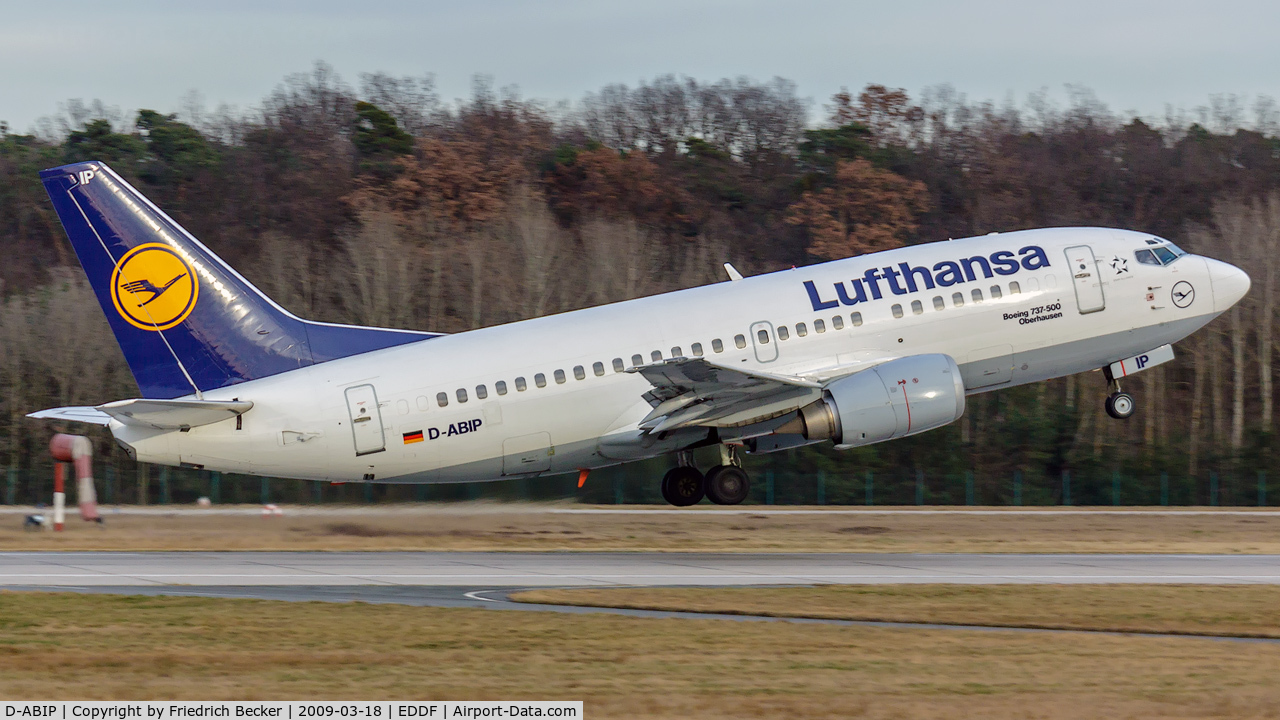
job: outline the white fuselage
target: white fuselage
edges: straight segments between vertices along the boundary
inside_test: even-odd
[[[948,354],[959,364],[969,394],[1084,372],[1185,337],[1234,303],[1242,292],[1234,286],[1214,292],[1214,278],[1239,270],[1207,258],[1188,254],[1166,266],[1139,264],[1134,257],[1151,235],[1095,227],[1025,231],[915,246],[447,336],[333,361],[205,393],[204,398],[252,400],[253,408],[242,417],[181,431],[152,431],[112,422],[111,431],[143,461],[281,477],[337,481],[460,482],[588,469],[671,452],[686,440],[656,441],[636,429],[652,406],[641,397],[652,388],[643,375],[617,370],[696,352],[718,365],[809,378],[853,372],[891,358],[928,353]],[[1006,251],[1017,261],[1019,248],[1040,247],[1049,265],[985,274],[981,263],[968,263],[974,277],[928,290],[920,274],[911,293],[903,279],[865,280],[870,268],[923,267]],[[1068,247],[1089,246],[1097,261],[1082,280],[1068,266]],[[1181,281],[1195,289],[1191,301],[1172,302],[1171,288]],[[856,298],[856,278],[867,300]]]

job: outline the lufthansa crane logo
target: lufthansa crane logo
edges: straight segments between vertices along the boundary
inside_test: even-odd
[[[1179,281],[1173,287],[1171,291],[1171,298],[1175,306],[1179,308],[1185,308],[1193,303],[1195,296],[1195,291],[1192,285],[1185,281]]]
[[[196,304],[199,287],[193,267],[170,246],[159,243],[148,243],[136,247],[126,253],[115,266],[111,280],[112,299],[116,310],[131,325],[144,330],[160,331],[174,327],[187,318]]]

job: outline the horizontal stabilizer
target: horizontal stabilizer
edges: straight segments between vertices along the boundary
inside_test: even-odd
[[[95,407],[78,406],[48,409],[28,414],[26,417],[88,423],[107,426],[113,418],[124,424],[166,430],[185,429],[210,424],[231,418],[244,413],[253,407],[252,401],[169,400],[149,399],[128,399],[114,402]]]
[[[39,419],[50,419],[86,423],[105,426],[110,423],[111,417],[93,407],[83,406],[71,406],[42,410],[37,412],[29,413],[27,417]]]
[[[151,399],[131,399],[118,401],[99,406],[96,409],[127,425],[145,426],[160,429],[182,429],[211,424],[243,414],[253,407],[252,401],[171,400]]]

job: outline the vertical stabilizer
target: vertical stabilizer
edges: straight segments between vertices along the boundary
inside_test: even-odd
[[[40,176],[144,397],[172,399],[308,366],[315,363],[430,338],[433,334],[308,322],[293,316],[260,292],[102,162],[83,162],[42,171]]]

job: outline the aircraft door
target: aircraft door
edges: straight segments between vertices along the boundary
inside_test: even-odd
[[[779,353],[776,338],[772,324],[766,321],[753,323],[750,327],[750,337],[757,360],[762,363],[772,362],[778,358]]]
[[[1090,246],[1081,245],[1067,248],[1065,251],[1069,267],[1072,274],[1079,313],[1084,314],[1105,310],[1105,301],[1101,274],[1098,270],[1095,256]]]
[[[375,453],[385,450],[385,439],[383,426],[375,390],[371,383],[347,388],[345,394],[352,428],[355,452],[357,456]]]

